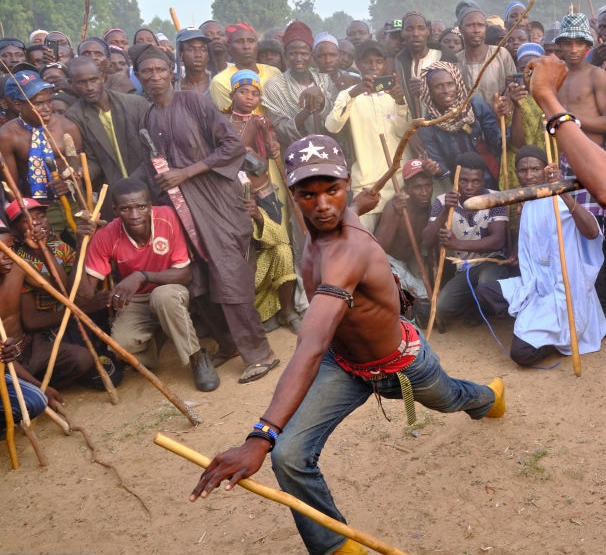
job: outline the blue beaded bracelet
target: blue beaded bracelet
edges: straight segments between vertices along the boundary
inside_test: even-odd
[[[258,422],[252,427],[256,430],[259,430],[264,433],[269,434],[274,440],[274,441],[278,439],[278,433],[269,426],[260,422]]]

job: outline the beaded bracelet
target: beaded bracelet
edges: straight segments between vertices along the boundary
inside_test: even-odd
[[[272,451],[275,445],[275,438],[273,437],[268,433],[267,433],[260,431],[256,431],[256,430],[250,433],[249,433],[246,439],[252,438],[256,437],[264,439],[270,443],[270,448],[268,452]]]
[[[574,122],[580,129],[582,123],[573,114],[566,112],[562,112],[564,113],[559,113],[551,117],[548,121],[546,125],[546,129],[550,135],[554,135],[561,124],[570,121]]]
[[[283,429],[277,425],[270,421],[264,417],[259,417],[260,421],[264,422],[269,425],[273,427],[278,433],[282,433],[283,431]]]
[[[255,424],[254,424],[253,428],[256,430],[260,430],[262,432],[270,435],[274,440],[274,441],[278,439],[278,433],[269,426],[259,422]]]

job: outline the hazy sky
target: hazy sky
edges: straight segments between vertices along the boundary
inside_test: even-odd
[[[173,7],[176,11],[182,27],[193,26],[199,26],[202,22],[211,18],[211,8],[212,0],[202,1],[180,0],[139,0],[138,3],[143,20],[148,24],[156,14],[162,19],[170,19],[169,7]],[[315,11],[323,18],[330,16],[336,11],[343,10],[356,19],[368,19],[368,0],[349,0],[346,7],[335,6],[334,0],[315,0]]]

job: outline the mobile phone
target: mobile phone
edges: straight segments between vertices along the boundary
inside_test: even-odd
[[[395,79],[393,75],[386,75],[382,76],[378,76],[374,78],[374,87],[376,92],[386,92],[392,89],[395,85]]]
[[[514,73],[512,76],[515,83],[522,86],[525,86],[524,78],[524,74],[522,73]]]
[[[59,57],[59,41],[56,39],[45,39],[44,44],[52,51],[53,55],[54,61],[58,61]]]

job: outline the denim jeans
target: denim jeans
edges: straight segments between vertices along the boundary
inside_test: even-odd
[[[402,398],[401,387],[397,376],[374,382],[365,381],[346,372],[338,366],[329,352],[323,360],[317,376],[303,401],[279,437],[271,454],[273,470],[282,489],[322,512],[342,522],[346,521],[336,507],[329,489],[317,464],[321,452],[328,438],[342,420],[363,404],[373,393],[373,384],[379,393],[386,398]],[[472,419],[480,419],[490,410],[496,398],[490,388],[467,381],[450,378],[441,367],[437,356],[432,350],[420,331],[421,348],[416,359],[405,371],[412,385],[415,400],[429,408],[441,412],[466,411]],[[293,511],[293,515],[300,534],[310,554],[321,555],[332,553],[346,541],[344,537]]]
[[[443,286],[439,294],[437,304],[437,318],[442,324],[446,324],[455,319],[480,319],[476,303],[467,281],[466,270],[457,270],[453,278]],[[509,267],[488,262],[472,265],[469,271],[469,278],[474,289],[481,284],[509,277]]]

